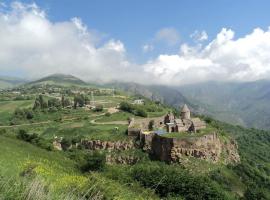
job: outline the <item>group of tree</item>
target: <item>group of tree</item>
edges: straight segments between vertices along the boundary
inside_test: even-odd
[[[77,95],[74,97],[74,103],[73,107],[76,109],[78,107],[82,107],[90,103],[90,101],[88,97],[88,96],[81,94]]]
[[[144,107],[145,106],[139,105],[134,105],[127,102],[121,102],[120,105],[120,110],[134,114],[134,115],[143,117],[147,117],[147,113]]]
[[[43,95],[39,95],[35,100],[33,108],[33,110],[43,110],[47,109],[52,110],[58,110],[65,107],[69,106],[71,104],[69,99],[62,96],[61,101],[59,99],[55,98],[51,98],[46,101],[45,99],[44,101]]]
[[[14,112],[14,116],[12,117],[19,119],[24,120],[22,119],[27,119],[29,120],[34,118],[34,114],[32,110],[31,109],[23,108],[25,109],[16,108]]]

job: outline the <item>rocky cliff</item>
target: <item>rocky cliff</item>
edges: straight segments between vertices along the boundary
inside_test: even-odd
[[[152,139],[151,150],[153,157],[159,160],[170,162],[180,162],[185,157],[193,157],[213,162],[219,162],[222,158],[225,164],[232,163],[236,163],[240,161],[240,158],[237,151],[237,145],[234,140],[230,140],[225,143],[221,141],[216,133],[206,135],[199,137],[193,137],[180,139],[178,138],[168,138],[157,135],[154,135]]]
[[[109,141],[91,140],[83,140],[82,139],[81,144],[85,149],[96,150],[126,150],[133,149],[135,148],[134,143],[133,141],[119,141],[113,142]]]

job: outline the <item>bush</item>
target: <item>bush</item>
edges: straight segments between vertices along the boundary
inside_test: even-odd
[[[34,115],[32,111],[28,110],[26,113],[26,117],[29,121],[29,119],[33,119],[34,117]]]
[[[38,135],[34,133],[35,134],[28,134],[24,129],[20,129],[17,135],[17,138],[23,140],[27,142],[31,142],[38,137]]]
[[[165,164],[154,165],[142,164],[134,167],[132,171],[132,175],[134,179],[138,181],[139,183],[145,187],[151,188],[155,188],[155,192],[162,197],[175,196],[181,196],[187,199],[193,200],[204,199],[228,199],[228,197],[223,193],[221,189],[216,186],[211,180],[205,177],[197,176],[189,174],[186,170],[178,170],[170,166],[166,166]]]
[[[108,112],[104,115],[107,117],[110,117],[111,115],[112,114]]]
[[[142,106],[136,105],[138,106],[135,106],[126,102],[121,102],[120,105],[120,110],[131,113],[135,115],[143,117],[147,117],[147,113]]]
[[[83,172],[94,171],[102,171],[104,169],[105,165],[105,154],[101,153],[97,151],[95,151],[95,152],[91,154],[87,154],[85,155],[85,159],[84,163],[81,167],[81,169]]]
[[[61,145],[63,150],[67,150],[69,147],[70,149],[70,147],[72,144],[71,139],[63,138],[61,142]]]
[[[14,112],[13,119],[11,120],[18,119],[22,119],[20,120],[24,119],[28,119],[29,120],[34,118],[34,112],[33,114],[32,110],[28,109],[24,109],[16,108],[16,110]]]
[[[153,130],[154,126],[154,120],[150,120],[148,126],[148,128],[150,131]]]
[[[94,109],[95,112],[99,112],[103,111],[103,106],[101,105],[97,105]]]
[[[138,116],[145,117],[147,117],[147,112],[145,110],[141,109],[137,109],[134,114]]]
[[[33,134],[27,133],[24,129],[20,129],[17,135],[17,138],[26,142],[28,142],[35,145],[47,150],[52,150],[53,148],[53,147],[50,141],[45,140],[45,139],[38,136],[38,134],[34,133]]]
[[[130,112],[131,113],[133,109],[132,105],[126,102],[121,102],[119,108],[121,108],[119,109],[123,111]]]

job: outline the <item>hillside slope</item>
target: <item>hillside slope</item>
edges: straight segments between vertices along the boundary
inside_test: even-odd
[[[80,79],[76,77],[71,75],[61,74],[53,74],[48,76],[37,80],[32,82],[28,83],[28,85],[41,85],[45,84],[52,85],[61,85],[65,86],[78,85],[86,85],[86,83]]]
[[[13,77],[6,77],[2,76],[4,77],[0,77],[0,89],[13,88],[11,87],[17,86],[26,82],[28,81],[19,78]]]
[[[165,86],[157,85],[145,85],[134,83],[122,83],[119,82],[115,83],[111,83],[106,85],[106,86],[111,87],[122,90],[130,94],[140,95],[150,99],[154,101],[159,101],[165,104],[172,106],[177,107],[181,106],[185,104],[190,104],[187,99],[183,96],[181,92],[173,88]]]
[[[188,99],[190,101],[197,106],[200,113],[210,115],[220,120],[231,123],[236,124],[242,125],[247,127],[251,127],[265,129],[270,129],[270,103],[269,105],[270,97],[270,81],[255,81],[257,82],[235,83],[231,82],[227,83],[215,82],[209,82],[179,87],[178,90],[182,92]]]

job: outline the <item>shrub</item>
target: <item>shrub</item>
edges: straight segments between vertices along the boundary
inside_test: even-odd
[[[161,197],[176,196],[180,195],[186,199],[194,200],[201,199],[228,199],[228,197],[209,179],[205,177],[197,176],[189,174],[186,170],[178,170],[170,166],[166,166],[165,164],[154,165],[142,164],[134,167],[132,171],[132,175],[134,179],[138,181],[139,183],[145,187],[151,188],[155,188],[156,193],[160,195]]]
[[[95,112],[99,112],[103,111],[103,106],[101,105],[97,105],[94,110]]]
[[[141,109],[137,109],[134,114],[138,116],[145,117],[147,117],[147,112],[144,110],[140,108]]]
[[[26,113],[26,117],[29,121],[29,119],[33,119],[34,117],[34,115],[32,111],[30,110],[29,109]]]
[[[153,130],[154,126],[154,120],[150,120],[148,125],[148,129],[151,130]]]
[[[142,106],[135,106],[126,102],[121,102],[120,105],[120,110],[131,113],[135,115],[143,117],[147,117],[147,113]]]
[[[17,138],[23,140],[27,142],[30,142],[39,136],[36,134],[28,134],[24,129],[20,129],[17,135]]]
[[[104,169],[105,165],[105,154],[101,153],[97,151],[93,151],[95,152],[91,154],[86,154],[85,157],[85,161],[83,165],[82,164],[81,169],[83,172],[94,171],[102,171]]]
[[[105,116],[108,117],[112,116],[111,115],[111,113],[107,112],[106,112]]]
[[[61,142],[61,145],[63,150],[67,150],[72,144],[71,140],[66,138],[63,138]]]
[[[128,112],[132,112],[133,108],[132,105],[126,102],[121,102],[119,107],[120,109],[120,110]]]

